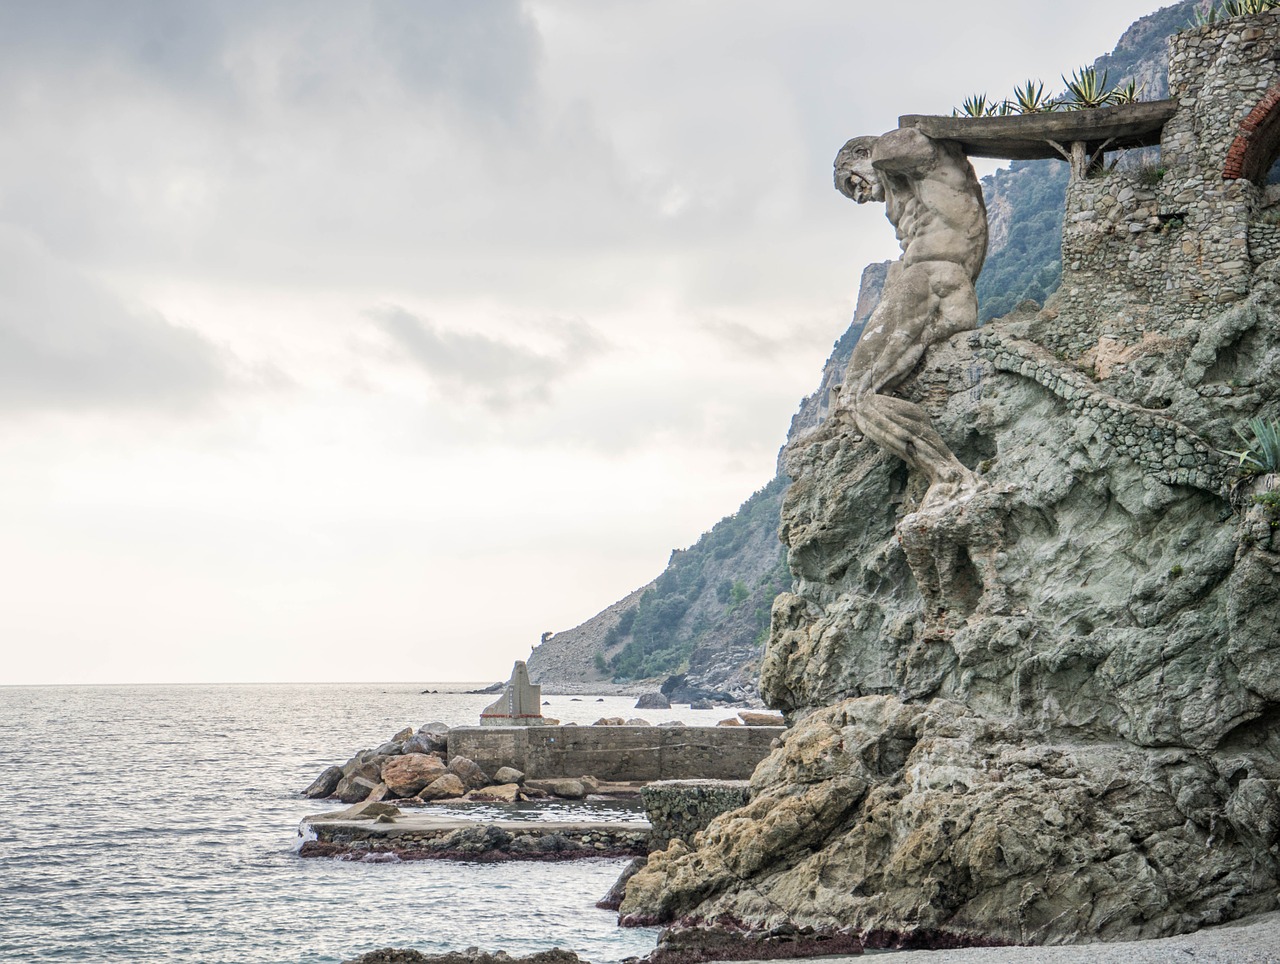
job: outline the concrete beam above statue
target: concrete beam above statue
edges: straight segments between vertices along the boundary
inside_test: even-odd
[[[956,141],[967,156],[1017,160],[1062,159],[1062,145],[1085,143],[1090,154],[1103,150],[1158,146],[1164,126],[1173,115],[1177,105],[1173,100],[1160,100],[1085,110],[984,117],[965,117],[918,115],[902,115],[898,126],[917,130],[931,138]]]

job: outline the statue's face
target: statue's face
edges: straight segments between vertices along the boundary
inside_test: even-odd
[[[839,152],[834,163],[834,186],[843,194],[860,204],[871,201],[884,202],[884,188],[879,176],[871,164],[872,151],[879,137],[869,136],[850,139]]]

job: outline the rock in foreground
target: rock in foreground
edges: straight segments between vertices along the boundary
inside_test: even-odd
[[[344,964],[588,964],[575,953],[557,948],[524,956],[514,957],[504,952],[485,952],[473,947],[464,951],[427,955],[415,950],[388,948],[370,952],[359,957],[344,962]]]

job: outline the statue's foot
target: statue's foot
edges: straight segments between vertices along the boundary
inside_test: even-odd
[[[952,505],[957,505],[970,501],[984,485],[980,478],[967,470],[963,470],[963,474],[951,480],[938,480],[931,484],[922,501],[919,511],[924,512],[938,511]]]

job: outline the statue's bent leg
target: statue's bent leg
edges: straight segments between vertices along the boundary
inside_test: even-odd
[[[926,262],[906,266],[888,286],[851,358],[847,378],[855,421],[866,436],[925,475],[932,485],[939,482],[952,487],[972,481],[972,475],[958,460],[934,428],[922,407],[886,393],[893,391],[915,369],[929,344],[976,326],[977,306],[972,283],[962,267],[948,262]]]

